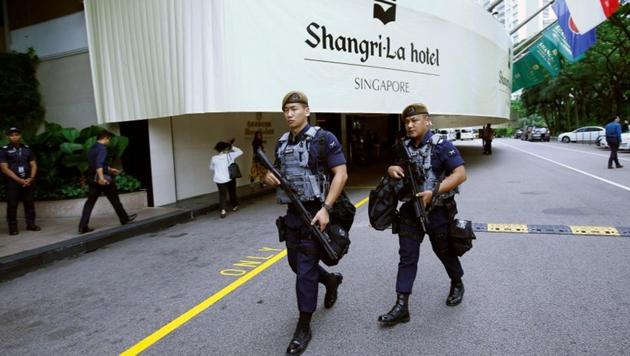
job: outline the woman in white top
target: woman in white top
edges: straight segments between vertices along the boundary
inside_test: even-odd
[[[238,205],[236,193],[236,179],[230,179],[228,167],[237,158],[243,154],[242,150],[232,145],[234,140],[229,143],[223,142],[218,142],[214,147],[218,154],[212,156],[209,167],[210,171],[214,171],[214,175],[213,180],[216,184],[218,188],[219,194],[220,213],[222,218],[226,217],[227,199],[227,195],[229,194],[232,211],[238,211]]]

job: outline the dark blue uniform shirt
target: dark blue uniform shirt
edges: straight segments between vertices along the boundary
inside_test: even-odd
[[[607,137],[614,137],[619,141],[617,142],[621,143],[621,125],[615,121],[611,121],[613,122],[608,123],[605,128]]]
[[[10,143],[8,145],[4,146],[0,150],[0,163],[7,163],[10,170],[12,171],[21,178],[30,178],[30,162],[35,161],[36,159],[34,153],[30,147],[20,143],[17,147]],[[21,166],[23,170],[19,170]]]
[[[432,149],[431,161],[432,169],[436,177],[440,178],[444,172],[444,177],[449,176],[455,168],[464,165],[464,161],[456,147],[449,141],[445,139]],[[434,207],[429,214],[429,229],[445,226],[448,222],[448,213],[444,207]],[[409,203],[405,203],[401,208],[401,214],[411,214],[413,217],[413,206]],[[426,133],[421,142],[421,147],[429,143],[433,135],[430,131]],[[412,140],[409,145],[413,145]]]
[[[342,147],[335,135],[330,132],[320,129],[316,134],[309,147],[309,166],[312,172],[315,173],[322,169],[327,172],[331,169],[338,166],[346,164],[346,160],[343,151]],[[289,203],[287,211],[286,224],[292,228],[298,228],[302,223],[296,207]],[[294,137],[290,135],[288,144],[292,145],[297,143],[304,139],[306,131],[312,126],[307,124],[305,128],[301,130],[299,134]],[[317,212],[321,207],[321,203],[315,202],[313,203],[304,203],[305,207],[313,214]],[[280,142],[278,142],[274,150],[276,163],[279,163],[277,151],[280,146]],[[320,148],[326,158],[320,158]],[[327,167],[318,167],[323,164]]]
[[[108,165],[106,161],[107,155],[107,150],[105,145],[97,142],[89,150],[87,154],[87,158],[89,163],[91,173],[95,174],[97,169],[102,168],[104,175],[109,175],[109,169]]]

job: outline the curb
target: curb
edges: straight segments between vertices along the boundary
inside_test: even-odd
[[[179,223],[190,221],[192,218],[190,210],[181,210],[120,226],[93,232],[45,246],[0,258],[0,282],[14,278],[55,261],[87,252],[92,251],[109,244],[141,234],[164,229]]]

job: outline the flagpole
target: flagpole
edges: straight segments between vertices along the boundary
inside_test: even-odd
[[[550,24],[545,27],[527,40],[518,46],[518,48],[514,48],[513,51],[514,56],[514,60],[516,60],[518,55],[529,49],[538,39],[540,39],[545,31],[557,23],[557,19]]]
[[[490,5],[487,9],[488,12],[493,13],[491,12],[495,9],[494,8],[501,4],[505,0],[496,0],[495,2]]]
[[[518,31],[518,30],[529,22],[539,14],[554,3],[555,1],[556,0],[551,0],[550,2],[545,5],[525,20],[516,26],[510,33],[510,35],[511,35]]]

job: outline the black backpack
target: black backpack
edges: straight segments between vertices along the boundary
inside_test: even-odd
[[[374,189],[370,191],[369,198],[368,213],[370,225],[377,230],[382,231],[398,223],[398,213],[397,209],[398,203],[398,195],[403,186],[403,180],[396,180],[386,175],[381,180],[378,186]]]

